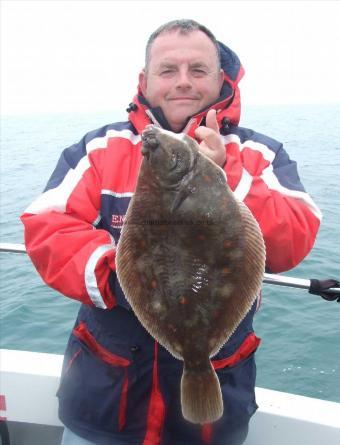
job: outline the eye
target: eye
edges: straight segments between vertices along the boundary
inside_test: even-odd
[[[178,156],[177,153],[173,152],[171,155],[171,165],[170,163],[171,167],[170,169],[171,171],[174,170],[177,166],[178,160]]]
[[[198,68],[194,68],[192,71],[193,75],[196,77],[201,77],[205,75],[206,73],[207,72],[203,69]]]
[[[168,76],[173,74],[174,72],[174,70],[172,69],[166,69],[164,70],[163,70],[159,73],[163,76]]]

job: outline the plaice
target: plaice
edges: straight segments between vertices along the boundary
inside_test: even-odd
[[[123,290],[137,317],[150,334],[173,355],[184,362],[181,386],[182,415],[189,421],[202,424],[217,420],[223,413],[223,404],[219,382],[210,361],[234,331],[250,309],[261,287],[265,263],[265,248],[260,228],[248,208],[236,199],[228,186],[224,171],[200,152],[197,143],[188,136],[175,134],[149,125],[142,134],[142,152],[144,156],[139,175],[135,194],[131,199],[118,244],[116,260],[117,275]]]

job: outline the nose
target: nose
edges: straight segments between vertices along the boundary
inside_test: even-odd
[[[190,74],[187,69],[188,68],[183,68],[178,71],[176,81],[176,87],[177,89],[186,90],[191,89],[192,85]]]

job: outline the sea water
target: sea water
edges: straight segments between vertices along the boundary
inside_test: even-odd
[[[257,386],[340,402],[340,303],[328,302],[303,290],[264,285],[262,305],[255,318],[255,329],[262,342],[257,354],[258,377]],[[297,161],[302,182],[323,213],[322,225],[313,250],[299,266],[284,274],[292,277],[324,279],[330,277],[340,278],[340,104],[268,107],[250,107],[242,113],[241,125],[264,133],[281,141],[292,159]],[[1,242],[23,243],[23,229],[18,217],[33,199],[41,193],[63,149],[79,140],[86,132],[108,123],[126,119],[125,113],[103,112],[102,113],[17,116],[3,118],[1,128],[1,219],[0,231]],[[0,253],[1,281],[0,322],[1,348],[57,353],[63,352],[80,304],[65,297],[45,286],[26,256],[21,254]]]

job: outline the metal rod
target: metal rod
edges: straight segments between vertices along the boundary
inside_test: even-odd
[[[265,273],[264,276],[263,283],[283,286],[286,287],[290,287],[304,289],[309,290],[311,282],[307,279],[296,278],[278,275]],[[340,288],[330,288],[325,291],[328,293],[332,293],[336,294],[340,293]]]
[[[6,243],[0,243],[0,251],[2,252],[21,253],[26,253],[26,250],[24,244]]]
[[[265,273],[264,276],[263,283],[267,284],[276,285],[287,287],[297,288],[309,290],[310,284],[310,280],[308,279],[295,278],[291,277],[273,274]],[[27,252],[23,244],[5,243],[0,243],[0,252],[25,253]],[[340,293],[340,288],[331,288],[327,289],[327,293]]]
[[[272,274],[265,273],[264,276],[263,282],[267,284],[281,285],[284,286],[305,289],[309,289],[310,285],[310,280],[306,279],[295,278],[284,276]]]

